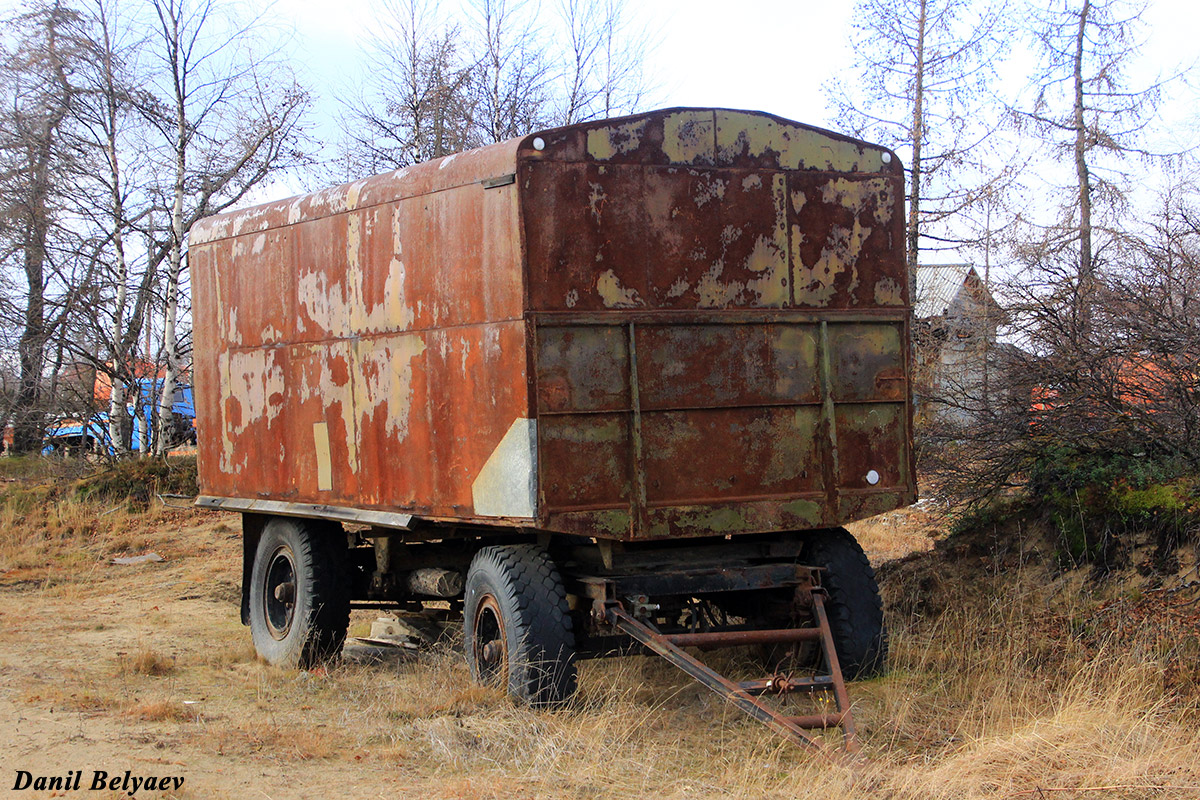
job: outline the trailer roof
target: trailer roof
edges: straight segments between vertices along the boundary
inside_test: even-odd
[[[512,174],[522,151],[536,151],[535,140],[580,141],[580,147],[566,149],[546,157],[560,159],[578,156],[585,160],[672,165],[695,167],[725,166],[752,158],[754,166],[829,171],[878,171],[893,160],[889,150],[838,133],[757,111],[680,107],[536,131],[531,134],[305,194],[205,218],[191,227],[189,243],[199,244],[280,227]],[[680,139],[692,145],[664,149],[662,141],[645,131],[656,129],[661,130],[670,125],[692,128]],[[734,118],[737,139],[721,140],[722,119]],[[746,126],[748,118],[756,118],[756,125]]]

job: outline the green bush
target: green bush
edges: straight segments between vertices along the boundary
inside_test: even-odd
[[[1088,561],[1107,566],[1120,549],[1121,539],[1131,533],[1145,531],[1157,535],[1160,546],[1179,542],[1200,524],[1200,483],[1183,464],[1145,454],[1140,455],[1089,452],[1049,446],[1038,458],[1030,475],[1029,489],[1032,500],[1042,505],[1058,533],[1061,547],[1060,559],[1074,563]]]

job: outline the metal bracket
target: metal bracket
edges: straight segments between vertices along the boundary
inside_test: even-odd
[[[497,188],[515,183],[516,175],[514,173],[505,175],[481,180],[480,182],[484,189],[488,189]]]

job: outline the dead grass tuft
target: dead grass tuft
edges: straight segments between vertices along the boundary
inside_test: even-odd
[[[21,700],[27,704],[47,708],[52,712],[56,710],[92,714],[108,712],[120,706],[122,701],[115,695],[98,688],[70,688],[55,684],[42,684],[28,687],[21,693]]]
[[[158,677],[175,674],[177,668],[176,659],[172,656],[164,656],[149,648],[142,648],[132,654],[118,653],[118,675],[140,675]]]
[[[177,701],[160,700],[138,703],[123,712],[123,716],[143,721],[194,721],[199,718],[199,714],[189,706]]]

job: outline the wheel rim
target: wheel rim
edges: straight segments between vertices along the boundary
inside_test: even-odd
[[[504,633],[503,616],[495,597],[489,594],[481,598],[474,616],[474,634],[473,655],[478,671],[480,681],[485,684],[498,685],[502,683],[507,671],[507,647]]]
[[[293,624],[295,609],[295,577],[296,573],[293,553],[287,546],[280,546],[272,554],[269,560],[262,599],[267,628],[271,636],[278,641],[286,638]]]

